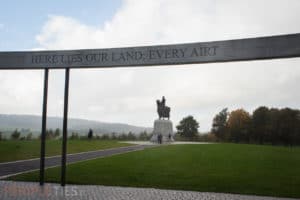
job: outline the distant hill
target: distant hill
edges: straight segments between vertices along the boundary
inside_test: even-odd
[[[152,129],[147,127],[140,127],[126,124],[118,123],[112,123],[102,122],[90,120],[71,118],[69,118],[68,123],[68,132],[77,132],[81,135],[86,135],[90,127],[93,130],[95,134],[108,134],[113,133],[119,134],[131,132],[135,134],[139,134],[141,132],[145,131],[149,133],[152,132]],[[14,115],[0,114],[0,131],[4,132],[4,133],[13,131],[13,130],[17,129],[25,134],[31,132],[35,135],[39,134],[41,130],[41,116],[31,115]],[[63,119],[59,117],[47,117],[47,129],[55,129],[57,128],[62,129],[62,125]]]

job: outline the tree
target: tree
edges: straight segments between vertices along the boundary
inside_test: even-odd
[[[127,135],[125,133],[121,133],[123,134],[119,135],[118,139],[121,140],[126,140],[127,139]]]
[[[243,109],[239,109],[232,111],[229,116],[228,121],[229,139],[234,142],[249,142],[250,136],[250,132],[251,118],[250,114]]]
[[[93,130],[91,129],[89,129],[88,135],[88,139],[92,139],[93,137]]]
[[[75,140],[75,139],[79,139],[79,134],[75,132],[72,132],[71,135],[70,139]]]
[[[300,110],[297,110],[297,124],[295,132],[296,132],[295,139],[295,143],[298,145],[300,145]]]
[[[180,121],[179,125],[176,126],[177,130],[177,132],[182,136],[191,139],[196,137],[198,133],[199,123],[192,117],[194,116],[187,116]]]
[[[273,145],[278,144],[280,141],[278,129],[279,129],[280,119],[280,110],[276,108],[271,108],[269,111],[269,121],[267,125],[267,130],[270,136],[270,141],[272,144]]]
[[[49,139],[53,139],[54,137],[54,133],[52,129],[48,129],[50,130],[46,130],[46,138]]]
[[[298,118],[298,112],[297,110],[293,110],[289,108],[285,108],[280,110],[279,119],[279,126],[278,131],[279,131],[278,135],[281,143],[285,145],[293,145],[297,139],[297,130],[299,121]]]
[[[11,134],[11,138],[15,140],[19,139],[21,133],[17,130],[19,129],[15,129],[13,133]]]
[[[149,140],[150,139],[146,131],[144,131],[140,133],[138,138],[140,139],[138,140]]]
[[[110,139],[109,134],[104,134],[99,138],[102,140],[109,140]]]
[[[270,135],[267,133],[269,132],[268,129],[270,122],[270,113],[268,108],[264,106],[262,106],[254,110],[252,117],[252,135],[251,139],[255,142],[262,144],[267,141],[270,140]]]
[[[228,110],[229,109],[225,108],[214,117],[211,132],[217,137],[222,140],[225,140],[226,138],[227,124],[228,114]]]
[[[32,133],[28,133],[27,137],[26,135],[26,140],[32,140],[33,133],[32,135]]]
[[[56,138],[60,136],[60,129],[58,128],[57,127],[54,133],[54,137]]]
[[[111,133],[111,138],[112,140],[116,140],[117,138],[117,134],[114,132]]]
[[[136,140],[136,138],[135,134],[133,134],[130,130],[127,136],[127,140]]]
[[[0,130],[0,142],[3,138],[2,137],[2,132]]]

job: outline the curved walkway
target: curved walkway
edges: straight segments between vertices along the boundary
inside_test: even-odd
[[[260,196],[229,194],[222,193],[202,192],[183,191],[175,190],[167,190],[148,188],[117,187],[88,185],[68,185],[63,188],[59,184],[47,183],[42,187],[35,182],[22,182],[4,181],[0,181],[0,199],[11,200],[27,199],[38,200],[58,200],[56,199],[65,200],[130,200],[282,200],[293,200],[288,198],[280,198]]]
[[[131,146],[115,148],[85,152],[70,154],[67,155],[67,164],[82,161],[98,158],[125,153],[133,151],[141,150],[155,146],[156,145],[138,145],[134,146]],[[14,175],[21,173],[37,170],[39,169],[40,165],[40,158],[35,158],[37,159],[33,159],[17,161],[12,162],[0,163],[0,179],[1,179]],[[46,157],[45,160],[45,168],[53,167],[62,165],[61,164],[61,156],[54,156],[50,157]]]

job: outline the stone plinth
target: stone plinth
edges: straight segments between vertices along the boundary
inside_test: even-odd
[[[162,142],[170,142],[174,141],[173,136],[173,126],[171,121],[169,120],[164,120],[158,119],[154,121],[154,124],[153,135],[150,140],[152,142],[158,143],[158,137],[160,133],[162,136]]]

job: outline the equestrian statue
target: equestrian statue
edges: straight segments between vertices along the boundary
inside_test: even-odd
[[[160,100],[156,100],[157,106],[157,112],[159,116],[159,119],[163,118],[161,119],[167,118],[169,121],[170,115],[170,107],[169,107],[165,105],[166,101],[165,97],[163,95],[161,102]]]

